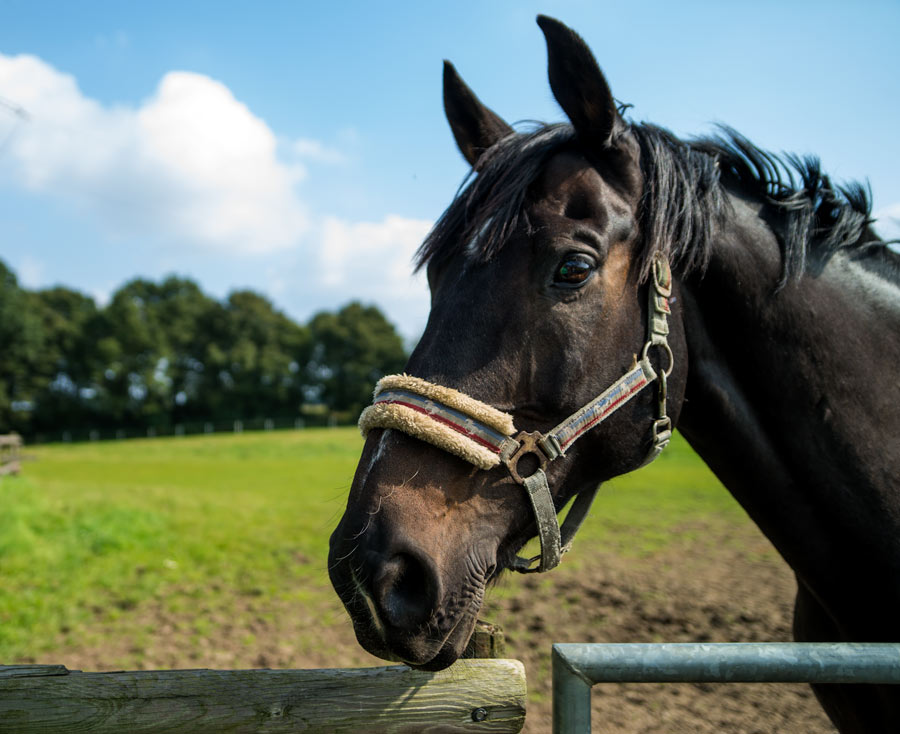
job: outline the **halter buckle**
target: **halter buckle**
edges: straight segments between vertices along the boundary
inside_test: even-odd
[[[667,416],[663,416],[653,422],[652,426],[653,442],[653,447],[661,449],[668,445],[672,435],[671,424],[671,419]]]
[[[654,255],[653,264],[653,286],[657,293],[665,298],[670,297],[672,290],[672,273],[667,259],[662,253],[658,252]]]
[[[520,445],[508,456],[502,459],[514,480],[518,483],[524,485],[526,479],[521,476],[518,470],[518,464],[525,456],[533,455],[537,458],[538,466],[528,475],[531,476],[539,470],[544,470],[551,459],[541,447],[540,443],[544,436],[539,431],[531,432],[522,431],[512,439]]]

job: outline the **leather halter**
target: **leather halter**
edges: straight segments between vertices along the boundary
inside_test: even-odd
[[[515,431],[510,415],[455,390],[406,375],[394,375],[383,378],[376,387],[374,402],[360,416],[359,426],[364,435],[372,428],[394,428],[431,443],[486,470],[503,462],[514,480],[524,487],[536,518],[541,554],[528,559],[516,556],[509,568],[521,573],[544,572],[557,566],[587,514],[599,487],[578,494],[560,527],[545,471],[549,463],[564,455],[575,441],[607,418],[653,381],[658,380],[657,416],[652,423],[652,445],[641,467],[654,460],[670,442],[671,421],[666,412],[667,379],[674,366],[674,357],[667,341],[671,271],[665,256],[658,253],[653,259],[648,308],[648,337],[640,357],[628,371],[601,394],[546,433]],[[657,346],[667,353],[669,364],[657,374],[649,361],[649,351]],[[519,463],[528,456],[537,467],[528,477],[520,474]]]

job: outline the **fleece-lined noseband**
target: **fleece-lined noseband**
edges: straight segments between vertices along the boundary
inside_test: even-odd
[[[516,557],[510,567],[521,573],[544,572],[557,566],[587,514],[597,489],[579,493],[561,527],[557,522],[556,511],[545,472],[547,464],[564,455],[570,446],[590,429],[598,425],[654,380],[658,380],[658,414],[652,425],[652,445],[642,466],[648,464],[661,453],[671,438],[671,422],[666,413],[666,380],[675,363],[667,339],[671,272],[665,256],[657,254],[653,262],[648,313],[648,338],[641,355],[630,370],[606,390],[547,433],[516,431],[511,415],[453,389],[404,374],[386,376],[376,385],[374,402],[360,415],[359,426],[364,436],[373,428],[396,429],[427,442],[459,457],[486,471],[504,463],[513,479],[525,488],[536,517],[541,554],[529,559]],[[661,347],[668,357],[669,365],[658,373],[651,366],[648,354],[652,347]],[[531,466],[536,460],[537,468],[525,478],[519,474],[519,463],[525,456],[531,456]]]

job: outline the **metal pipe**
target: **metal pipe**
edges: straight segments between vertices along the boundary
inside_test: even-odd
[[[561,645],[554,645],[551,654],[552,676],[552,706],[553,734],[560,732],[590,732],[591,724],[591,681],[584,678],[577,668],[573,667],[558,650]]]
[[[581,734],[590,732],[590,686],[600,682],[782,682],[900,684],[900,643],[675,643],[653,644],[567,644],[553,644],[553,734]]]

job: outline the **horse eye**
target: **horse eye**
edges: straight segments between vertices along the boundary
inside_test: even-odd
[[[554,285],[571,288],[576,288],[581,286],[586,283],[593,271],[595,266],[592,260],[584,256],[572,255],[566,257],[560,264],[555,273],[554,278]]]

